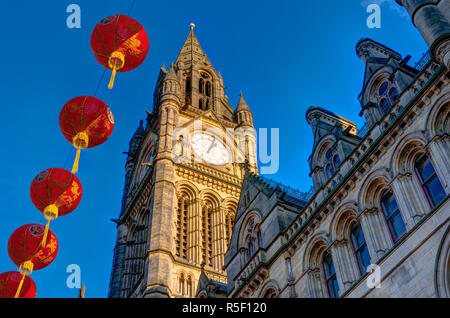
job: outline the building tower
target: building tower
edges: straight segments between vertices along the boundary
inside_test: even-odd
[[[152,112],[147,111],[147,126],[143,128],[142,123],[131,140],[126,167],[126,179],[122,207],[119,219],[113,221],[119,224],[108,297],[194,297],[202,269],[209,279],[222,283],[226,282],[226,274],[223,268],[224,258],[233,228],[233,224],[245,171],[245,162],[249,162],[248,168],[257,175],[256,150],[256,139],[253,127],[253,115],[242,94],[236,111],[230,106],[221,74],[216,71],[201,47],[191,24],[189,34],[175,63],[171,64],[169,70],[162,66],[154,93],[154,106]]]
[[[430,48],[431,57],[439,64],[443,64],[448,68],[450,68],[450,1],[446,0],[395,0],[408,11],[413,23],[417,28]]]

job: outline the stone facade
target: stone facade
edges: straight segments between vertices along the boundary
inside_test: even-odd
[[[410,14],[414,23],[430,46],[431,59],[419,68],[412,67],[395,51],[369,39],[359,41],[355,50],[366,66],[362,92],[358,97],[367,123],[366,131],[358,132],[351,121],[316,106],[308,108],[306,118],[314,134],[313,152],[308,160],[315,190],[303,207],[297,211],[286,209],[286,205],[277,195],[273,185],[249,172],[244,181],[242,192],[247,200],[239,203],[231,244],[225,258],[228,281],[228,297],[450,297],[450,206],[449,121],[450,117],[449,60],[449,1],[397,0]],[[245,236],[253,232],[254,221],[264,234],[258,248],[249,247]],[[281,226],[280,219],[288,221]]]

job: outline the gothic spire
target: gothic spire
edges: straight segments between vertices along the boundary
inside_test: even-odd
[[[177,66],[179,62],[183,63],[185,67],[190,67],[194,64],[202,60],[206,55],[202,49],[200,44],[194,32],[195,25],[192,22],[190,25],[190,32],[177,58],[176,62]]]

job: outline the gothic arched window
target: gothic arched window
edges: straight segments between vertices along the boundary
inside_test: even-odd
[[[382,114],[384,114],[397,102],[399,94],[398,90],[395,84],[391,82],[387,81],[383,81],[378,90],[378,106]]]
[[[179,294],[183,296],[185,295],[185,280],[184,275],[185,274],[181,273],[179,279]]]
[[[357,260],[360,272],[362,274],[366,273],[367,269],[370,264],[370,257],[368,249],[364,235],[361,228],[360,224],[356,223],[352,228],[350,233],[353,249],[355,253]]]
[[[325,169],[325,173],[327,178],[330,179],[334,174],[337,170],[341,163],[341,161],[339,155],[338,155],[336,150],[332,148],[331,148],[326,152],[325,157],[325,165],[324,163]]]
[[[335,268],[333,260],[331,255],[328,251],[324,256],[323,263],[323,267],[325,276],[325,280],[327,285],[329,296],[333,298],[337,298],[339,297],[338,292],[338,285]]]
[[[212,78],[209,74],[203,71],[200,72],[199,87],[199,108],[203,110],[209,110],[213,102],[211,99],[212,95],[212,81],[211,83]]]
[[[406,228],[402,217],[395,198],[391,191],[387,191],[382,195],[381,202],[381,206],[392,238],[394,243],[400,239],[406,232]]]
[[[187,294],[189,298],[192,298],[193,296],[193,285],[191,276],[188,276],[187,283]]]
[[[445,192],[432,164],[429,158],[425,155],[417,159],[415,166],[416,171],[422,186],[431,206],[434,207],[442,201],[446,196]]]

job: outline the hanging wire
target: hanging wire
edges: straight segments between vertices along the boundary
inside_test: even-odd
[[[133,1],[128,13],[128,17],[130,15],[134,6],[136,0],[133,0]]]

